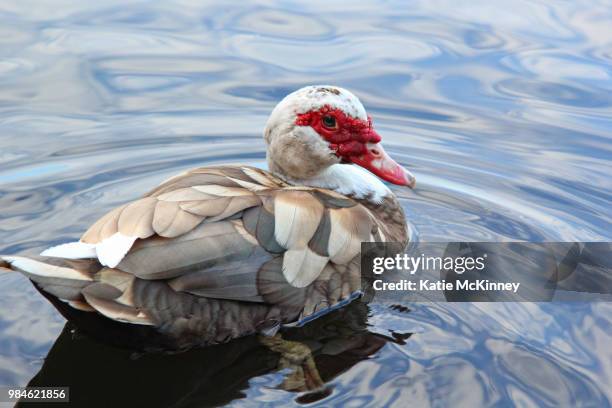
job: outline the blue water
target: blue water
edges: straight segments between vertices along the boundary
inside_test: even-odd
[[[383,138],[387,151],[417,176],[416,191],[397,190],[416,235],[421,241],[612,241],[612,30],[612,3],[604,1],[464,1],[309,2],[263,1],[259,3],[192,1],[143,2],[109,1],[95,3],[72,0],[38,2],[9,0],[0,5],[0,254],[37,253],[48,246],[76,239],[86,227],[109,209],[139,196],[161,181],[189,167],[230,162],[265,166],[262,130],[268,113],[285,94],[306,84],[334,84],[348,88],[360,97]],[[383,304],[374,302],[362,315],[369,325],[361,327],[359,339],[377,344],[325,377],[330,392],[313,405],[388,406],[610,406],[612,398],[612,303]],[[176,360],[127,359],[118,351],[104,351],[63,331],[64,321],[21,275],[0,273],[0,385],[25,385],[40,369],[55,341],[82,353],[77,365],[65,354],[52,358],[67,372],[77,369],[95,379],[87,390],[96,401],[115,380],[111,366],[108,376],[99,378],[100,367],[115,364],[135,377],[159,372],[168,388],[192,383],[170,370],[182,370]],[[189,361],[222,368],[191,387],[200,391],[200,403],[230,403],[237,406],[303,403],[299,393],[279,389],[284,374],[264,364],[241,370],[251,352],[229,361],[237,346],[224,353],[193,354]],[[152,392],[155,387],[127,380],[123,386],[137,393]],[[221,396],[207,399],[213,387]]]

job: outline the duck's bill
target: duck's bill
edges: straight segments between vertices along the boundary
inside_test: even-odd
[[[390,157],[384,150],[380,143],[373,144],[368,142],[367,147],[367,153],[359,156],[353,156],[349,159],[354,163],[370,171],[380,178],[391,183],[398,185],[407,186],[411,188],[415,187],[416,181],[414,176]]]

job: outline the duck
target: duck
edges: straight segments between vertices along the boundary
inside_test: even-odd
[[[405,212],[387,183],[412,188],[416,178],[384,151],[380,137],[360,100],[351,92],[338,86],[322,85],[301,88],[283,98],[271,112],[264,129],[268,170],[246,165],[219,165],[196,168],[168,179],[143,196],[112,210],[91,225],[79,240],[48,248],[38,256],[0,255],[0,269],[22,273],[66,318],[93,330],[101,327],[115,339],[115,328],[127,329],[144,344],[155,337],[164,349],[181,349],[218,344],[253,334],[275,336],[281,328],[302,326],[361,297],[364,289],[361,277],[360,252],[362,242],[395,242],[405,249],[409,239]],[[95,326],[87,322],[93,318],[98,322]]]

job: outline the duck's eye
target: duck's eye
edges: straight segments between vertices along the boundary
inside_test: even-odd
[[[322,117],[322,122],[323,126],[329,129],[335,129],[337,128],[337,124],[336,120],[333,116],[327,115]]]

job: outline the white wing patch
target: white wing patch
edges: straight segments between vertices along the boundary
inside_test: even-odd
[[[69,259],[76,259],[95,258],[97,257],[95,244],[89,244],[78,241],[55,246],[47,249],[41,253],[41,256],[45,256]]]
[[[100,243],[96,245],[96,251],[99,262],[103,265],[113,268],[117,266],[128,252],[137,238],[124,235],[118,232],[105,239]]]
[[[117,266],[131,248],[137,237],[126,236],[118,232],[96,244],[91,244],[78,241],[64,244],[49,248],[41,253],[42,256],[54,257],[68,259],[76,259],[97,258],[102,265],[113,268]]]

